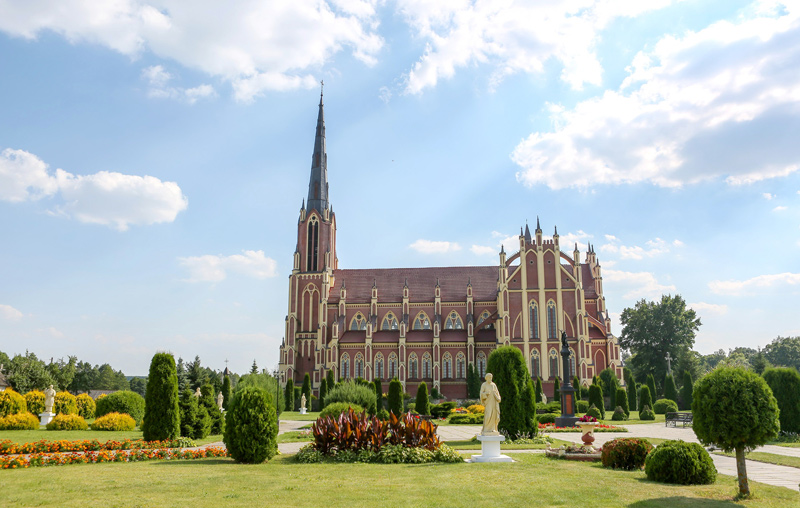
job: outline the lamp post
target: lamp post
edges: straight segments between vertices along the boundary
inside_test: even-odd
[[[578,418],[576,418],[573,411],[575,389],[572,385],[571,381],[569,360],[570,356],[570,351],[567,342],[566,332],[562,330],[561,336],[562,348],[561,346],[562,365],[562,369],[564,381],[560,389],[561,405],[561,417],[557,418],[555,423],[557,427],[573,427]]]

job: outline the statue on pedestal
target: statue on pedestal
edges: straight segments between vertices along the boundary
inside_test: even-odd
[[[199,398],[203,395],[202,394],[200,388],[198,387],[193,395],[194,397]]]
[[[53,413],[54,399],[56,393],[54,389],[52,384],[44,391],[45,397],[45,413]]]
[[[224,397],[222,393],[223,392],[219,392],[217,398],[217,404],[220,411],[224,410],[223,409],[223,405]]]
[[[499,435],[498,428],[498,424],[500,420],[500,405],[501,398],[497,386],[492,382],[493,376],[490,372],[485,375],[485,381],[482,385],[480,391],[480,397],[481,403],[484,407],[484,420],[483,427],[481,435]]]
[[[306,410],[306,398],[305,394],[302,394],[301,399],[301,406],[300,406],[302,410]]]

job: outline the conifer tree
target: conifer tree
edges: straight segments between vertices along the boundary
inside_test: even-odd
[[[534,394],[529,392],[532,387],[525,360],[520,350],[514,346],[500,346],[489,355],[486,371],[493,374],[493,381],[496,385],[500,395],[500,412],[502,416],[497,428],[513,439],[522,434],[535,435],[537,430],[534,406]]]
[[[643,411],[644,407],[647,406],[653,411],[653,403],[650,392],[650,388],[645,384],[640,387],[639,392],[639,412]]]
[[[627,395],[627,393],[625,389],[621,387],[617,389],[616,399],[615,397],[616,402],[616,406],[621,407],[625,413],[627,417],[630,417],[630,410]]]
[[[294,411],[294,384],[291,378],[287,382],[285,388],[284,398],[285,404],[285,411]]]
[[[336,385],[336,384],[334,376],[332,369],[327,372],[327,387],[328,391],[332,390]]]
[[[656,386],[653,374],[648,374],[647,378],[647,385],[649,388],[650,393],[651,397],[654,401],[658,399],[656,390]],[[652,409],[652,404],[650,404],[650,408]]]
[[[554,401],[560,403],[561,399],[560,394],[560,381],[559,377],[556,377],[554,381]]]
[[[178,391],[178,381],[174,357],[168,353],[156,353],[151,362],[146,391],[144,419],[141,426],[144,439],[148,441],[165,440],[177,438],[180,434],[180,413]]]
[[[592,384],[589,388],[589,404],[590,408],[593,405],[598,409],[601,415],[601,419],[605,419],[605,408],[602,388],[599,383],[597,384]]]
[[[537,403],[541,403],[543,399],[542,395],[543,395],[542,385],[541,382],[541,378],[537,376],[536,380],[535,389],[535,402]]]
[[[228,407],[232,393],[231,385],[229,376],[225,374],[223,381],[222,389],[223,399],[223,409],[227,411]]]
[[[692,406],[693,398],[693,382],[691,374],[689,370],[685,370],[683,380],[683,385],[681,389],[681,410],[690,410]]]
[[[467,376],[468,398],[478,398],[480,395],[480,389],[481,383],[479,375],[473,364],[469,364],[468,369]]]
[[[212,427],[212,420],[205,407],[189,388],[181,394],[180,403],[180,420],[181,436],[188,437],[192,439],[202,439],[208,436]]]
[[[421,415],[430,415],[430,405],[428,395],[427,385],[424,381],[419,384],[417,392],[415,406],[415,410]]]
[[[373,381],[375,387],[376,399],[376,411],[379,412],[384,408],[382,386],[382,382],[380,378],[376,377]]]
[[[258,369],[257,364],[255,358],[254,360],[250,370],[250,374],[256,374],[258,373]]]
[[[327,380],[324,376],[320,383],[319,394],[319,410],[324,409],[324,400],[327,393],[327,387],[328,385]]]
[[[674,382],[673,375],[667,374],[665,378],[664,389],[664,398],[672,400],[678,404],[678,396],[677,389]]]
[[[403,412],[403,396],[402,383],[395,377],[389,384],[389,390],[387,400],[388,410],[399,417]]]
[[[311,382],[309,373],[305,373],[303,383],[301,391],[301,395],[305,395],[306,401],[306,408],[311,411]]]
[[[623,377],[625,381],[626,385],[627,397],[630,409],[631,410],[636,411],[637,409],[636,383],[635,378],[631,369],[626,366],[623,370]]]
[[[211,422],[210,432],[215,435],[224,433],[224,416],[216,404],[213,385],[209,384],[206,384],[201,387],[201,396],[199,402],[206,410]]]

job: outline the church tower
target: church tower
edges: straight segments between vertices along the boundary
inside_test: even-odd
[[[320,368],[325,362],[325,346],[327,342],[327,302],[333,275],[338,263],[335,247],[336,219],[329,202],[323,97],[321,91],[307,197],[300,210],[297,228],[297,240],[292,273],[290,277],[289,307],[286,319],[285,340],[281,347],[280,366],[284,383],[290,379],[301,384],[305,373],[310,373],[314,388],[318,386],[324,373]]]

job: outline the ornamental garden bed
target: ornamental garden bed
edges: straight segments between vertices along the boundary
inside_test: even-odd
[[[539,429],[541,432],[556,433],[567,433],[569,432],[578,433],[582,431],[579,427],[556,427],[555,424],[539,424]],[[594,427],[594,433],[603,432],[628,432],[627,428],[604,424],[600,424]]]

